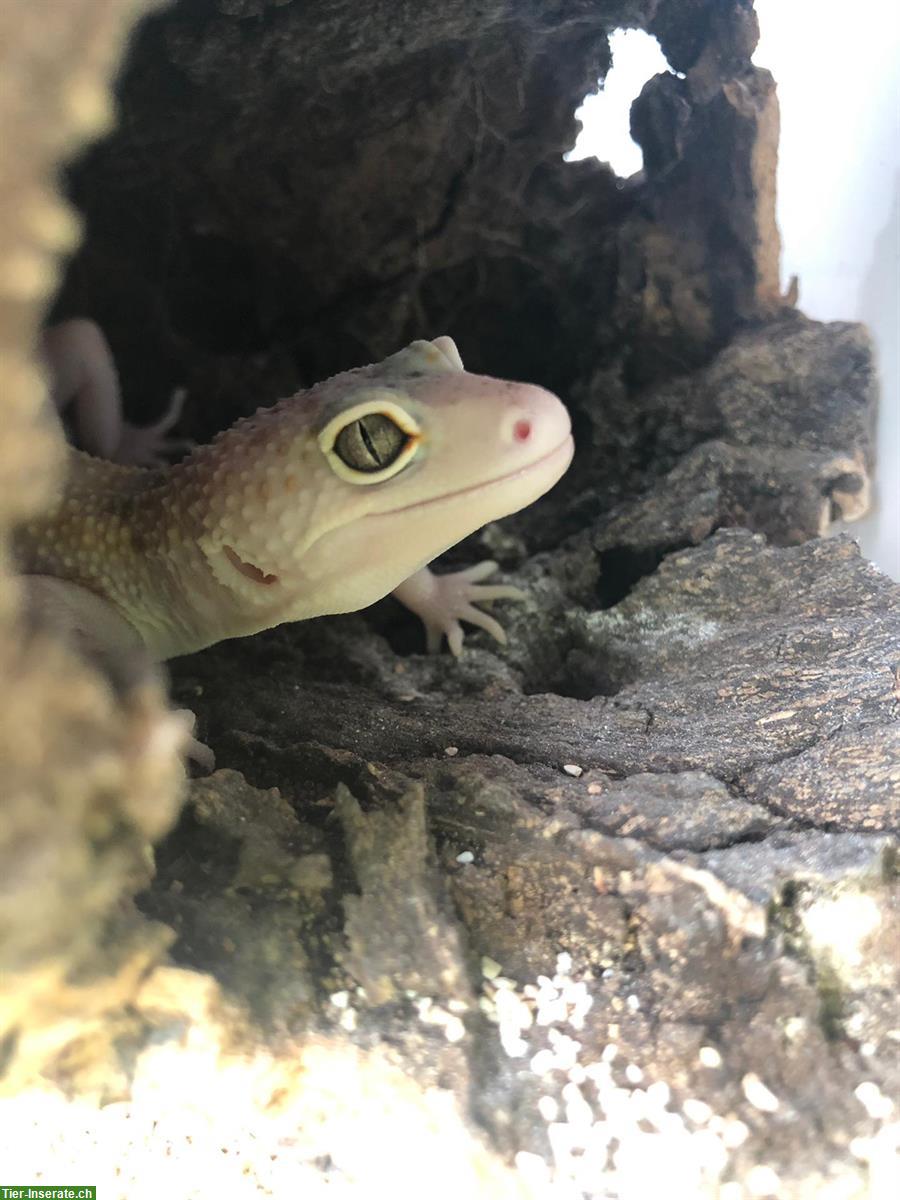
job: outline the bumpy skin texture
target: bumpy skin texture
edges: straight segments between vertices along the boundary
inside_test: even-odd
[[[568,415],[559,400],[541,388],[467,374],[449,337],[416,343],[379,364],[347,372],[240,422],[175,466],[151,470],[115,465],[73,450],[68,482],[53,511],[24,527],[17,549],[36,601],[66,619],[93,651],[115,658],[133,641],[158,661],[290,621],[362,608],[397,588],[400,599],[423,617],[432,648],[445,632],[455,653],[462,645],[461,619],[476,623],[502,639],[502,628],[472,603],[519,595],[515,589],[482,585],[488,565],[450,576],[433,577],[424,564],[482,525],[526,506],[550,488],[567,468],[573,451]],[[348,468],[334,445],[342,430],[371,414],[381,414],[402,431],[403,447],[398,459],[375,471]]]

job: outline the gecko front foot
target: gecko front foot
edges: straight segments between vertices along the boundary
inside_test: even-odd
[[[442,638],[446,636],[450,651],[457,657],[462,653],[464,637],[461,621],[480,627],[502,644],[507,640],[505,631],[496,619],[474,605],[501,599],[523,600],[526,594],[520,589],[510,585],[485,585],[481,582],[499,570],[496,562],[486,561],[461,571],[437,576],[427,566],[402,583],[393,593],[404,605],[419,616],[425,626],[428,653],[440,651]]]

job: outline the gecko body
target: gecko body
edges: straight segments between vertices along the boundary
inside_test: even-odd
[[[116,465],[73,450],[67,480],[53,508],[21,529],[16,549],[36,602],[55,613],[100,657],[117,658],[132,644],[159,661],[290,621],[363,608],[392,591],[424,620],[431,649],[446,635],[454,654],[462,647],[461,619],[481,626],[503,641],[503,630],[477,603],[520,594],[508,586],[482,584],[494,563],[439,577],[426,568],[431,560],[482,525],[525,507],[554,485],[570,463],[573,448],[568,414],[558,398],[538,387],[466,373],[452,339],[418,342],[378,364],[349,371],[244,419],[173,466],[150,468]]]

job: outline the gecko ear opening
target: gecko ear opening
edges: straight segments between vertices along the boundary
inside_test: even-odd
[[[332,418],[318,436],[319,444],[331,468],[340,478],[355,484],[377,483],[393,477],[410,463],[421,443],[421,430],[411,415],[394,402],[376,394],[368,400],[360,402]]]
[[[453,339],[447,335],[442,335],[432,340],[432,345],[442,353],[452,366],[460,371],[465,370],[459,351]]]
[[[464,371],[462,360],[453,339],[445,334],[430,341],[419,338],[375,368],[380,375],[390,375],[396,379],[405,375],[415,376],[435,374],[446,374]]]

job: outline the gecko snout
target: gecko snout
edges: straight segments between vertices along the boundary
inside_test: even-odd
[[[528,456],[542,454],[552,450],[564,443],[571,433],[571,425],[569,415],[565,407],[555,395],[535,385],[521,384],[516,386],[516,394],[502,420],[500,431],[501,441],[513,451],[525,451]]]

